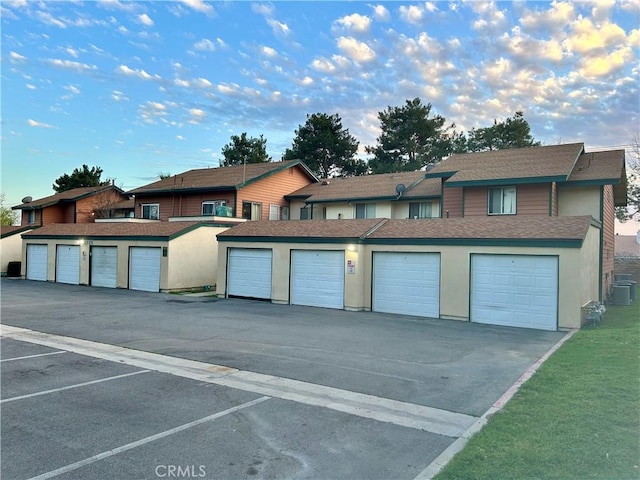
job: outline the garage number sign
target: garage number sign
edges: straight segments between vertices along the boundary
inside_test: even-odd
[[[356,265],[354,260],[347,260],[347,273],[350,274],[354,274],[355,272]]]

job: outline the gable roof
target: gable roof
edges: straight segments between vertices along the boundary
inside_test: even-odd
[[[274,174],[297,166],[303,170],[313,182],[318,180],[305,164],[298,159],[284,162],[268,162],[226,167],[196,169],[172,176],[132,190],[127,193],[137,195],[176,192],[223,190],[235,190]]]
[[[181,235],[201,226],[215,226],[204,222],[190,221],[192,222],[165,222],[143,223],[122,222],[106,223],[89,223],[73,224],[69,223],[49,224],[32,231],[22,234],[23,238],[28,239],[60,238],[73,239],[93,238],[124,239],[130,238],[156,240],[168,240]]]
[[[627,206],[627,188],[625,158],[625,150],[612,150],[600,152],[584,153],[580,156],[573,169],[568,179],[568,184],[595,185],[614,184],[614,199],[616,206]]]
[[[640,257],[640,244],[638,241],[639,235],[616,235],[614,240],[615,252],[615,256],[634,257]]]
[[[243,223],[217,235],[219,241],[244,242],[302,242],[337,243],[351,240],[359,243],[425,245],[470,245],[533,246],[580,247],[592,223],[591,216],[576,216],[574,217],[482,217],[415,219],[317,220],[261,221]]]
[[[40,208],[42,208],[60,203],[74,202],[83,198],[98,194],[108,190],[113,190],[121,194],[125,194],[119,187],[112,185],[101,185],[103,186],[89,187],[82,187],[69,190],[46,197],[38,199],[12,207],[13,210],[30,210]]]
[[[583,142],[570,144],[536,147],[532,147],[453,155],[440,163],[427,172],[427,177],[442,177],[447,178],[445,186],[498,185],[506,182],[521,183],[534,183],[554,181],[566,181],[579,157],[584,151]]]
[[[30,226],[24,226],[21,225],[17,226],[0,226],[0,238],[4,238],[9,237],[38,227],[32,225]]]
[[[287,199],[302,198],[308,203],[368,200],[393,200],[406,198],[429,197],[439,197],[441,192],[441,183],[439,179],[430,179],[426,180],[424,171],[393,173],[323,179],[321,182],[308,185],[286,196]],[[404,193],[400,197],[396,189],[401,183],[405,188]]]

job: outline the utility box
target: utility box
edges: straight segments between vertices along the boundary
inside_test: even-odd
[[[7,273],[7,277],[20,277],[21,273],[21,262],[19,261],[10,261],[12,262],[8,262]]]

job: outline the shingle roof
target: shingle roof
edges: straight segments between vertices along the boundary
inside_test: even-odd
[[[35,226],[25,226],[19,225],[21,226],[0,226],[0,238],[5,238],[31,229],[38,228]]]
[[[452,186],[479,183],[499,182],[504,180],[525,179],[532,181],[539,179],[562,181],[566,179],[570,174],[574,165],[584,150],[583,143],[512,149],[454,155],[444,160],[427,173],[427,177],[434,176],[450,176],[445,185]]]
[[[291,161],[259,163],[227,167],[196,169],[185,172],[132,190],[127,193],[136,194],[167,192],[202,189],[234,189],[246,183],[250,183],[261,178],[298,165],[315,181],[315,178],[308,168],[298,160]]]
[[[287,198],[302,197],[308,203],[336,201],[388,199],[394,199],[398,197],[396,187],[400,184],[404,185],[406,189],[402,197],[413,197],[440,196],[441,184],[439,179],[424,180],[425,171],[415,171],[406,172],[358,176],[343,178],[330,178],[317,183],[308,185],[290,194]]]
[[[147,223],[125,222],[103,223],[84,223],[74,224],[68,223],[52,224],[46,225],[30,232],[23,234],[23,238],[44,238],[67,237],[77,238],[82,237],[98,238],[101,237],[139,237],[169,238],[192,229],[204,223],[193,221],[191,222],[161,222]]]
[[[218,238],[222,240],[235,237],[274,237],[325,238],[358,238],[364,235],[382,221],[379,219],[354,219],[350,220],[295,220],[273,221],[266,220],[246,222],[233,227],[219,234]]]
[[[266,241],[270,239],[287,239],[293,242],[297,238],[335,239],[356,238],[376,241],[395,240],[412,240],[418,243],[431,240],[435,243],[452,239],[474,241],[483,240],[513,242],[525,240],[542,241],[582,241],[585,237],[592,220],[590,216],[566,217],[480,217],[423,219],[409,220],[402,219],[330,220],[302,220],[246,222],[217,235],[220,240],[229,240],[258,237]]]
[[[121,189],[116,186],[110,185],[102,185],[104,186],[88,187],[82,187],[69,190],[46,197],[38,199],[12,207],[13,210],[40,208],[62,202],[73,201],[108,190],[112,189],[120,193],[124,193]]]
[[[593,219],[588,216],[564,217],[506,216],[504,217],[472,217],[443,219],[389,220],[367,237],[373,239],[408,239],[413,238],[436,239],[462,239],[545,240],[583,240]]]
[[[636,235],[616,235],[614,240],[615,248],[615,256],[625,256],[640,257],[640,245]]]
[[[625,150],[611,150],[609,151],[586,153],[582,154],[578,160],[569,177],[568,182],[601,183],[614,184],[614,198],[616,206],[627,206],[627,189],[625,159]]]

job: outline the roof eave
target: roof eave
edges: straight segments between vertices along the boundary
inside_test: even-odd
[[[445,181],[445,187],[458,187],[481,186],[500,186],[507,185],[530,184],[557,182],[565,182],[567,177],[554,175],[555,176],[527,177],[521,177],[498,179],[472,180],[455,181]]]

